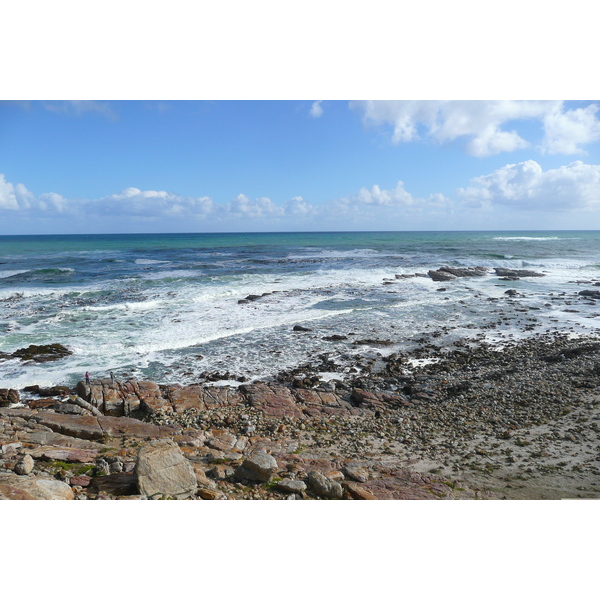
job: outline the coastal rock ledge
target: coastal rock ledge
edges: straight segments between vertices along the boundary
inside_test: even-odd
[[[205,385],[159,385],[154,382],[97,380],[76,386],[81,398],[56,387],[57,397],[25,398],[0,408],[0,499],[179,499],[202,500],[245,499],[316,499],[339,500],[392,499],[501,499],[600,498],[600,338],[551,334],[505,344],[501,349],[461,339],[450,349],[428,343],[408,353],[384,356],[352,377],[301,387],[295,379],[246,384],[236,388]],[[8,389],[1,397],[15,399]]]

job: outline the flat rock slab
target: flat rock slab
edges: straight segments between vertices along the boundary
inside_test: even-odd
[[[73,500],[74,496],[70,486],[63,482],[55,479],[48,479],[25,476],[20,476],[13,474],[2,474],[0,477],[0,499],[7,500]]]
[[[62,448],[88,450],[101,450],[104,446],[97,442],[71,437],[51,431],[42,430],[30,432],[18,432],[17,436],[20,441],[27,444],[58,447]]]
[[[473,492],[469,490],[461,490],[453,487],[443,480],[434,478],[423,474],[406,470],[392,472],[389,475],[361,483],[360,487],[370,492],[378,499],[426,500],[447,499],[473,498]]]
[[[103,434],[108,435],[113,437],[118,436],[145,438],[159,438],[176,435],[181,432],[181,427],[173,425],[165,426],[159,426],[151,424],[128,417],[116,417],[105,416],[97,418],[99,426],[103,430]]]
[[[105,434],[96,417],[90,416],[60,414],[49,411],[40,411],[31,419],[34,421],[64,435],[91,440],[101,439]]]
[[[85,450],[74,448],[42,447],[44,446],[29,451],[30,455],[36,458],[40,458],[48,460],[52,460],[68,462],[93,463],[98,454],[98,450]]]
[[[295,399],[290,390],[286,387],[278,385],[269,385],[258,383],[245,386],[240,386],[240,390],[245,394],[250,405],[262,411],[268,416],[281,417],[285,416],[292,417],[302,417],[302,412],[296,403]]]

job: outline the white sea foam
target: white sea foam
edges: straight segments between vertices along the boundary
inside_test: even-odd
[[[135,264],[143,265],[147,265],[162,264],[170,262],[170,261],[161,260],[147,259],[138,259],[134,260]]]
[[[580,239],[578,238],[563,238],[556,236],[545,236],[541,237],[525,236],[500,236],[498,237],[494,237],[493,240],[498,241],[553,241],[563,239]]]
[[[21,274],[29,272],[29,270],[2,270],[4,271],[0,271],[0,279],[5,278],[11,277],[15,275]]]

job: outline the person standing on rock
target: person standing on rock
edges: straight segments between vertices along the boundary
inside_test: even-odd
[[[90,377],[89,372],[86,371],[85,375],[86,385],[90,386]]]
[[[114,378],[114,374],[111,370],[110,373],[111,382],[113,385],[115,380]]]

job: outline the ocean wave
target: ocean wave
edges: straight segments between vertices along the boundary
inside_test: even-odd
[[[7,278],[9,278],[13,276],[23,274],[29,272],[29,270],[7,270],[5,271],[0,271],[0,279]]]
[[[552,241],[564,239],[580,239],[578,238],[563,238],[556,236],[539,237],[527,236],[501,236],[492,238],[493,240],[498,241]]]
[[[170,262],[170,261],[161,260],[145,259],[136,259],[134,262],[136,263],[134,264],[145,265],[162,264]]]

